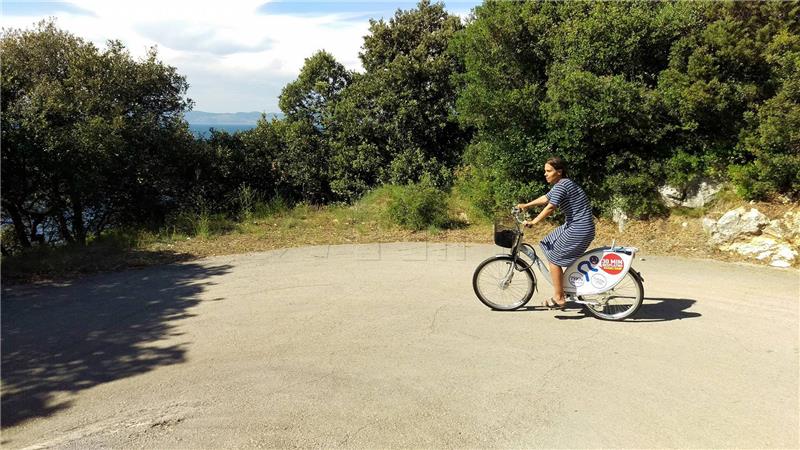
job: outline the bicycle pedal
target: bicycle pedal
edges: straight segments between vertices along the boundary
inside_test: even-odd
[[[590,306],[595,309],[601,311],[604,309],[604,305],[601,304],[596,302],[592,302],[576,299],[578,298],[570,298],[569,301],[579,304],[583,305]]]

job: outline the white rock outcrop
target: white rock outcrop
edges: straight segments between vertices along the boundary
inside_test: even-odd
[[[794,263],[798,256],[798,244],[800,244],[800,212],[787,212],[782,219],[770,220],[763,214],[753,207],[748,211],[742,208],[726,212],[719,220],[703,218],[702,223],[704,231],[710,235],[710,243],[725,251],[733,251],[746,257],[769,262],[770,266],[781,267],[791,267]]]
[[[793,241],[796,245],[800,245],[800,211],[790,211],[785,213],[782,219],[782,223],[786,231],[784,238],[788,240]]]
[[[760,235],[762,230],[770,224],[769,219],[763,214],[753,207],[748,212],[743,207],[726,213],[717,221],[703,219],[703,227],[711,234],[711,243],[717,245],[733,241],[742,236],[753,236]]]
[[[702,207],[708,204],[723,187],[723,183],[717,183],[711,180],[705,179],[692,184],[684,190],[680,190],[672,186],[666,185],[659,188],[658,190],[665,204],[669,207],[675,207],[680,206],[692,208]]]

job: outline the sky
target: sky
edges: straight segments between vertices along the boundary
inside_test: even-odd
[[[95,44],[101,50],[109,39],[121,40],[135,58],[143,58],[149,47],[156,46],[160,59],[186,77],[190,86],[186,96],[195,101],[194,110],[213,112],[278,112],[278,97],[283,86],[297,77],[305,59],[318,50],[326,50],[350,70],[362,71],[358,55],[371,18],[389,19],[397,9],[413,9],[417,1],[399,0],[234,0],[220,1],[198,0],[77,0],[57,2],[2,0],[2,29],[29,29],[44,18],[53,17],[58,27]],[[444,0],[446,10],[465,19],[480,0]]]

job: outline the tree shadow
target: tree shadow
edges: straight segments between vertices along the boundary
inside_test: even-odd
[[[623,321],[632,323],[651,322],[659,322],[700,317],[699,313],[687,311],[697,301],[692,299],[676,298],[649,298],[645,297],[642,304],[637,312],[631,317]],[[560,320],[578,320],[586,318],[594,318],[594,316],[587,312],[582,305],[572,302],[568,302],[564,311],[569,311],[580,310],[584,314],[577,316],[571,315],[567,316],[563,315],[556,315],[555,317]],[[548,309],[539,306],[527,306],[516,311],[539,311]]]
[[[57,285],[3,287],[2,307],[2,427],[8,427],[36,417],[46,417],[70,407],[71,401],[55,399],[60,394],[73,393],[104,383],[147,372],[159,367],[184,362],[187,342],[166,346],[157,342],[175,336],[175,322],[194,316],[187,311],[200,302],[198,297],[207,285],[213,284],[208,278],[229,273],[231,266],[204,267],[197,264],[181,264],[115,273],[85,278],[72,283]]]

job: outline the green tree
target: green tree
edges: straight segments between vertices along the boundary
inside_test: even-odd
[[[443,5],[423,0],[411,11],[398,10],[390,20],[370,20],[370,32],[365,38],[360,57],[366,72],[354,78],[352,85],[344,91],[335,111],[334,120],[337,126],[333,144],[332,167],[332,188],[341,198],[350,199],[357,197],[367,189],[381,183],[403,184],[425,180],[442,187],[452,183],[452,171],[457,166],[470,134],[460,127],[454,116],[456,91],[450,76],[462,69],[458,59],[448,51],[449,40],[463,27],[459,18],[446,12]]]
[[[595,208],[602,213],[619,206],[638,217],[662,212],[656,188],[663,183],[688,184],[704,174],[725,178],[729,169],[738,181],[753,180],[752,192],[791,190],[796,177],[794,129],[793,66],[792,36],[796,35],[799,2],[516,2],[488,1],[475,9],[473,21],[453,39],[452,48],[465,64],[456,108],[463,125],[476,127],[476,136],[466,154],[462,183],[485,211],[542,193],[546,188],[540,174],[542,161],[551,154],[561,154],[571,163],[573,174],[590,192]]]
[[[743,164],[731,166],[731,173],[740,190],[741,194],[747,198],[764,199],[780,193],[796,196],[800,193],[800,35],[792,33],[785,28],[776,35],[765,51],[764,56],[773,69],[774,79],[779,86],[776,94],[745,115],[746,127],[742,134],[740,148],[751,160]]]
[[[657,120],[661,112],[658,99],[653,92],[658,73],[667,66],[670,44],[687,25],[680,25],[691,14],[675,5],[637,2],[613,3],[493,2],[476,7],[474,20],[453,41],[453,48],[462,58],[466,67],[458,100],[459,117],[465,124],[477,127],[477,134],[467,155],[466,181],[479,198],[473,199],[488,213],[493,209],[521,199],[539,195],[546,189],[540,168],[548,156],[559,153],[569,161],[573,174],[590,192],[594,205],[600,209],[618,195],[634,194],[610,182],[609,173],[648,169],[646,179],[652,179],[652,165],[640,163],[663,153],[660,142],[661,132]],[[655,193],[655,181],[646,187]]]
[[[272,126],[280,132],[284,139],[284,152],[278,155],[278,162],[281,167],[282,182],[293,187],[299,199],[318,203],[323,203],[331,199],[330,176],[331,141],[336,129],[336,124],[332,117],[334,110],[343,92],[351,82],[352,74],[330,54],[324,51],[320,51],[306,59],[298,78],[283,88],[279,101],[280,108],[287,115],[283,123],[276,123]]]
[[[174,69],[159,62],[154,49],[141,61],[134,61],[120,42],[110,41],[104,51],[56,27],[53,22],[41,22],[32,30],[5,30],[0,45],[3,68],[0,81],[2,92],[2,160],[3,216],[12,219],[22,246],[30,246],[30,237],[45,234],[70,242],[85,243],[88,237],[116,224],[147,221],[161,215],[158,204],[175,189],[169,185],[175,153],[181,151],[191,140],[181,114],[192,104],[183,98],[188,84]]]
[[[306,59],[297,79],[284,87],[279,98],[279,105],[289,121],[306,121],[321,130],[329,126],[332,106],[336,104],[342,92],[349,85],[353,75],[329,53],[323,50],[317,52],[310,57]]]
[[[797,34],[797,19],[800,9],[798,2],[767,1],[763,2],[723,2],[705,4],[702,13],[702,27],[681,37],[671,48],[669,66],[659,76],[658,91],[668,115],[664,122],[665,140],[670,142],[673,156],[667,167],[696,167],[695,176],[706,174],[723,179],[727,176],[729,167],[733,168],[732,172],[743,174],[738,168],[753,162],[756,158],[752,138],[746,146],[742,141],[742,130],[758,128],[757,111],[768,114],[762,105],[775,95],[783,83],[775,70],[776,58],[768,59],[769,45],[781,31],[793,35]],[[688,179],[679,172],[674,172],[667,175],[674,181]],[[758,191],[763,193],[763,186]]]

